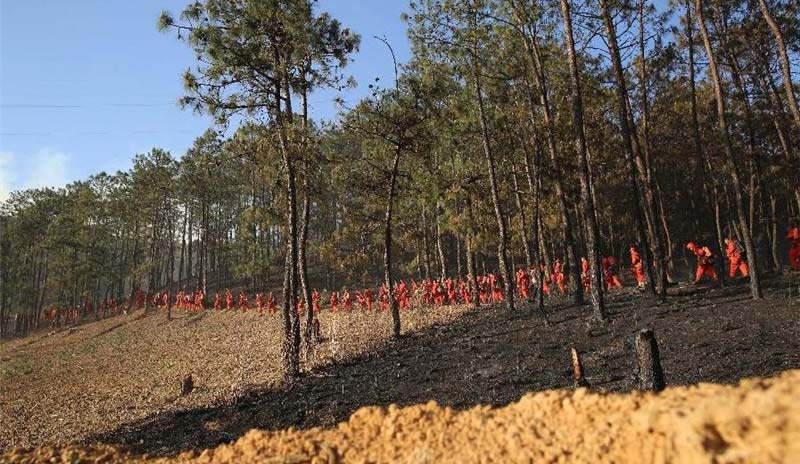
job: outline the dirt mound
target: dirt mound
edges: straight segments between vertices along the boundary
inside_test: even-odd
[[[708,384],[671,388],[660,394],[597,394],[584,390],[556,390],[526,395],[519,402],[497,409],[480,406],[458,413],[433,403],[402,408],[392,406],[388,408],[368,407],[356,411],[349,420],[332,429],[289,430],[272,432],[253,430],[235,442],[199,453],[183,453],[176,461],[206,463],[237,462],[241,463],[434,462],[673,462],[690,463],[789,462],[800,454],[800,369],[769,379],[751,379],[734,386]],[[17,451],[6,456],[7,460],[25,462],[81,461],[92,462],[96,459],[133,461],[146,460],[113,447],[96,446],[89,448],[44,448],[31,452]]]

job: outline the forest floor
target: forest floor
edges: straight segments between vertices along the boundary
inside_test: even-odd
[[[609,298],[610,321],[602,325],[588,324],[589,307],[576,307],[558,299],[548,302],[547,320],[525,308],[512,314],[498,306],[473,310],[462,306],[403,312],[403,338],[392,342],[388,313],[321,313],[323,342],[305,364],[304,375],[288,387],[280,384],[280,320],[277,316],[260,318],[255,314],[182,314],[168,322],[163,312],[142,317],[141,312],[48,334],[41,334],[0,344],[0,450],[66,442],[119,444],[160,457],[191,450],[198,451],[235,440],[253,428],[272,430],[333,427],[362,406],[412,405],[431,401],[460,411],[476,405],[503,406],[518,400],[527,392],[571,387],[570,347],[580,350],[591,390],[616,392],[632,390],[634,368],[633,337],[642,327],[655,329],[669,386],[702,382],[733,383],[745,377],[768,376],[800,366],[800,306],[797,277],[775,276],[765,279],[765,301],[750,301],[748,286],[741,282],[723,289],[700,286],[675,286],[665,305],[631,288],[612,293]],[[180,396],[180,380],[191,372],[197,387],[190,395]]]

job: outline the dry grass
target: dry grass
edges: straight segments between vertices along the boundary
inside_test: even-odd
[[[255,313],[219,313],[210,311],[197,314],[180,313],[169,322],[164,312],[143,316],[139,312],[53,333],[14,340],[0,346],[0,449],[77,441],[91,435],[112,431],[121,425],[162,413],[224,404],[254,388],[273,388],[281,382],[281,319],[277,315],[260,317]],[[376,350],[390,341],[391,319],[388,313],[330,313],[326,311],[320,317],[323,338],[328,339],[303,364],[304,369],[311,370]],[[413,310],[403,313],[403,332],[412,333],[459,316],[467,308],[453,307],[437,310]],[[180,397],[180,380],[191,372],[197,388],[189,395]]]

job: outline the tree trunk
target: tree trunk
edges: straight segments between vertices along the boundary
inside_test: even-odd
[[[188,206],[184,216],[184,221],[181,242],[181,248],[179,264],[178,277],[178,288],[181,288],[183,285],[184,269],[185,259],[186,237],[188,218]]]
[[[773,269],[777,272],[781,272],[781,262],[778,253],[778,223],[776,214],[777,212],[777,199],[774,195],[770,195],[769,200],[769,211],[770,215],[769,226],[771,231],[770,236],[770,250],[773,263]]]
[[[628,111],[628,94],[615,27],[607,0],[600,0],[599,2],[608,40],[609,52],[611,56],[616,83],[616,91],[619,120],[625,155],[629,171],[629,180],[631,189],[635,194],[635,206],[633,210],[636,227],[637,237],[644,255],[644,267],[647,274],[650,291],[655,293],[656,289],[654,277],[650,271],[653,265],[654,251],[657,267],[658,277],[658,294],[663,299],[666,295],[666,274],[664,268],[660,235],[655,223],[656,212],[654,206],[652,185],[649,181],[646,167],[640,156],[641,150],[636,150],[634,144],[638,145],[638,136]],[[637,171],[643,182],[644,186],[643,192],[637,180]],[[654,247],[650,247],[648,236]]]
[[[543,286],[543,276],[541,250],[541,230],[539,178],[541,174],[541,153],[536,144],[534,145],[535,157],[532,167],[528,149],[523,138],[522,142],[525,165],[525,172],[529,190],[529,194],[533,202],[533,221],[534,227],[532,251],[532,263],[528,269],[528,273],[535,269],[536,275],[536,292],[534,296],[537,300],[537,307],[540,312],[544,313]],[[538,179],[534,180],[533,171]]]
[[[515,200],[519,218],[521,240],[523,247],[523,251],[527,270],[530,270],[532,266],[532,257],[531,246],[529,238],[530,236],[523,202],[518,180],[518,176],[516,168],[516,164],[512,161],[511,165],[512,171],[513,184],[515,195]]]
[[[302,216],[300,226],[300,231],[298,255],[299,275],[305,306],[307,311],[306,324],[306,344],[310,347],[314,338],[312,332],[314,324],[314,312],[312,306],[311,290],[308,280],[307,246],[310,216],[310,191],[309,187],[310,165],[308,161],[309,154],[308,139],[308,109],[307,92],[305,88],[302,93],[302,101],[303,148],[305,152],[305,171],[302,184],[303,196]]]
[[[693,22],[691,14],[692,8],[692,0],[685,0],[686,14],[686,31],[688,43],[690,99],[691,120],[692,136],[698,161],[696,166],[697,176],[702,192],[701,198],[706,199],[705,204],[700,205],[703,211],[707,205],[713,209],[716,236],[717,240],[715,254],[720,258],[717,260],[721,286],[725,285],[725,261],[721,211],[719,189],[717,183],[713,178],[709,181],[706,169],[709,163],[705,155],[701,137],[697,107],[697,101],[695,77],[694,58]],[[707,201],[709,197],[713,198],[713,203]]]
[[[11,246],[6,234],[6,218],[0,215],[0,341],[6,337],[6,320],[8,311],[6,303],[9,289],[8,286],[8,272]]]
[[[462,254],[461,239],[457,236],[455,236],[456,250],[456,260],[457,270],[456,277],[459,279],[463,277],[462,260],[461,258]]]
[[[656,339],[652,330],[642,330],[637,335],[635,339],[635,346],[638,368],[639,389],[644,391],[661,392],[665,387],[665,381]]]
[[[717,115],[719,130],[721,134],[723,143],[723,150],[727,159],[735,196],[735,204],[740,227],[750,266],[750,282],[752,299],[763,299],[755,250],[748,227],[748,222],[745,210],[739,171],[734,155],[728,124],[727,109],[720,77],[708,32],[706,27],[702,8],[703,0],[695,0],[698,24],[704,44],[709,64],[709,69],[714,85],[717,108]]]
[[[430,272],[431,266],[429,248],[429,241],[427,219],[426,207],[423,201],[422,214],[422,225],[423,241],[424,255],[423,253],[424,261],[425,280],[430,279]]]
[[[284,116],[292,118],[290,93],[286,91],[286,99],[282,95],[283,85],[277,84],[275,91],[275,100],[277,104],[275,116],[278,133],[279,147],[286,174],[287,218],[286,256],[284,269],[283,306],[282,310],[284,338],[283,343],[283,357],[285,374],[288,380],[295,377],[299,374],[299,357],[300,337],[299,316],[297,306],[297,281],[298,245],[296,183],[296,177],[294,159],[288,140],[287,129]],[[280,54],[278,50],[274,50],[276,62],[281,63]],[[288,91],[288,73],[284,68],[285,86]],[[285,101],[285,111],[280,103]]]
[[[539,102],[542,107],[549,158],[554,170],[558,170],[558,147],[552,115],[552,111],[549,98],[549,91],[542,58],[539,48],[537,37],[523,34],[529,63],[539,90]],[[566,278],[579,283],[575,286],[574,303],[581,306],[584,302],[583,288],[578,279],[570,279],[572,272],[580,273],[580,260],[577,252],[573,226],[562,181],[560,176],[556,176],[554,180],[554,191],[559,207],[562,219],[561,228],[567,252],[568,258],[564,264],[564,273]],[[535,108],[532,94],[528,91],[529,105],[529,116],[532,128],[535,124],[533,114]],[[546,266],[551,269],[549,258],[546,258]],[[546,250],[542,253],[547,256]],[[537,224],[538,229],[541,224]]]
[[[467,267],[469,289],[472,300],[472,306],[476,308],[480,307],[479,291],[477,281],[477,273],[475,261],[475,252],[473,246],[473,233],[472,231],[475,223],[472,211],[472,203],[470,198],[468,197],[466,201],[466,206],[468,215],[468,219],[470,226],[470,230],[466,239]]]
[[[588,260],[590,264],[591,281],[590,296],[594,318],[601,322],[606,319],[605,308],[603,298],[604,279],[602,273],[600,243],[600,234],[596,219],[595,209],[590,186],[590,169],[588,161],[583,118],[583,107],[580,78],[575,51],[570,12],[569,0],[561,0],[561,9],[563,20],[565,41],[568,54],[571,79],[571,95],[576,149],[578,154],[579,176],[581,188],[581,202],[586,230]],[[582,282],[577,282],[577,286],[582,286]]]
[[[506,221],[499,195],[499,188],[496,171],[494,156],[491,145],[487,118],[484,104],[480,73],[477,67],[477,51],[472,49],[472,70],[473,84],[478,111],[483,151],[487,165],[495,216],[498,225],[499,235],[498,255],[500,271],[503,277],[507,309],[511,311],[515,310],[514,297],[514,284],[513,275],[509,268],[508,245],[508,235]]]
[[[440,280],[443,281],[448,277],[448,273],[447,264],[442,241],[442,235],[440,226],[439,215],[439,206],[437,203],[434,207],[434,217],[436,232],[436,242],[437,254],[439,262],[440,268]]]
[[[794,121],[797,130],[800,131],[800,110],[793,88],[791,77],[791,69],[783,34],[774,18],[769,10],[765,0],[759,0],[759,5],[763,16],[772,31],[774,36],[781,65],[786,96]]]
[[[392,230],[393,206],[396,190],[396,181],[401,155],[401,151],[400,147],[396,147],[393,159],[388,192],[385,216],[384,251],[384,282],[388,290],[388,296],[393,325],[392,326],[392,332],[395,339],[399,338],[401,334],[401,324],[399,308],[394,297],[392,251]]]

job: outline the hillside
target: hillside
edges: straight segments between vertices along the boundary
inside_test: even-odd
[[[311,358],[304,375],[289,387],[279,385],[279,318],[237,313],[181,314],[171,322],[162,314],[123,316],[55,333],[43,334],[1,345],[0,449],[70,442],[120,444],[158,455],[174,455],[189,450],[198,451],[235,440],[253,428],[278,430],[290,428],[333,427],[362,406],[414,405],[432,401],[461,411],[479,404],[502,406],[520,399],[527,392],[570,386],[569,347],[581,350],[592,391],[629,391],[633,386],[632,337],[640,327],[653,327],[659,340],[667,382],[671,385],[704,382],[730,383],[749,376],[767,376],[800,367],[800,327],[796,297],[791,297],[787,281],[779,277],[768,282],[767,300],[757,304],[748,299],[745,285],[715,290],[704,287],[674,288],[669,304],[660,305],[631,289],[612,294],[611,322],[602,327],[585,325],[587,309],[553,303],[545,321],[523,310],[513,315],[497,306],[473,310],[458,306],[404,312],[404,339],[390,343],[388,314],[321,313],[323,342]],[[188,396],[180,396],[180,379],[191,372],[197,388]]]

